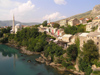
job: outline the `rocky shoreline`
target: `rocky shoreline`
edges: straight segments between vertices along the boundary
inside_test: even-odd
[[[41,63],[45,63],[45,64],[57,69],[58,70],[62,72],[64,72],[68,71],[73,73],[77,75],[84,75],[84,73],[83,72],[79,72],[75,70],[71,69],[69,70],[64,67],[60,64],[52,62],[51,63],[51,58],[49,57],[46,58],[43,53],[42,55],[41,53],[41,56],[40,57],[36,59],[36,61]]]
[[[60,64],[56,64],[53,62],[51,62],[51,59],[49,55],[47,59],[42,52],[34,52],[27,50],[27,47],[21,46],[19,47],[17,44],[7,43],[5,45],[15,48],[21,50],[20,52],[27,55],[40,54],[41,56],[39,58],[35,59],[37,62],[44,63],[48,66],[50,66],[54,68],[55,68],[61,72],[65,72],[68,71],[73,73],[77,75],[84,75],[84,73],[82,71],[81,73],[72,69],[69,70],[64,67]]]

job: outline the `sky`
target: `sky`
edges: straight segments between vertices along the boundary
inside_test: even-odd
[[[55,21],[62,19],[78,14],[86,12],[93,9],[94,6],[100,4],[100,0],[0,0],[0,20],[11,20],[13,19],[13,15],[15,16],[15,20],[17,21],[24,22],[37,22],[41,23],[46,20]]]

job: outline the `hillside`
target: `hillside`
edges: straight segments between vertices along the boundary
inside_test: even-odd
[[[8,20],[6,21],[0,21],[0,26],[12,26],[12,20]],[[28,23],[24,23],[17,21],[15,21],[15,25],[19,23],[22,25],[34,25],[39,24],[41,23],[32,22]]]
[[[99,15],[100,15],[100,5],[97,5],[93,8],[94,9],[87,12],[80,14],[75,15],[64,19],[68,19],[77,18],[79,19],[81,18],[85,18],[88,17],[86,18],[93,17],[94,18],[95,17]],[[60,21],[55,21],[57,22],[61,21],[59,20]]]

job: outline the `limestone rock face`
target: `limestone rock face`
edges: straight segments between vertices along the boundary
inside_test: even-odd
[[[93,8],[92,13],[92,14],[96,14],[100,13],[100,5],[97,5]]]

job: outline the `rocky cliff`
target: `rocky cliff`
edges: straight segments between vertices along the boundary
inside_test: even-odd
[[[93,9],[91,13],[92,14],[100,14],[100,5],[96,5]]]

